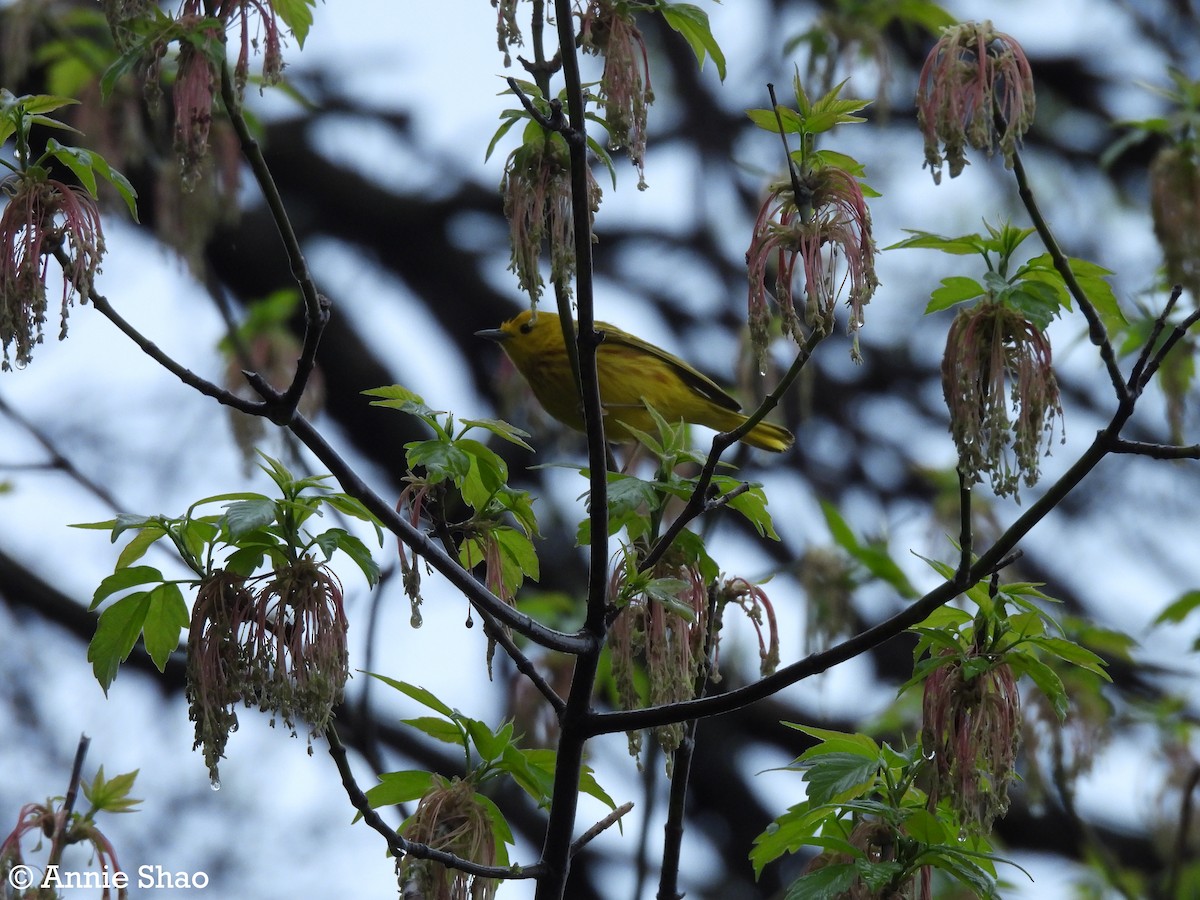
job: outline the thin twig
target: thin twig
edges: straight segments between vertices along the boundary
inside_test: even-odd
[[[384,838],[393,856],[398,859],[406,855],[430,861],[478,877],[497,879],[532,879],[539,877],[540,869],[538,865],[504,867],[483,865],[422,843],[407,840],[388,825],[370,805],[369,801],[357,782],[350,767],[346,750],[334,727],[331,723],[325,731],[330,753],[340,774],[344,789],[352,804],[369,826]]]
[[[91,286],[88,290],[88,300],[96,310],[107,318],[148,356],[187,385],[203,395],[213,398],[218,402],[252,415],[264,415],[267,407],[263,402],[247,400],[203,378],[176,361],[134,327],[118,313],[108,300]],[[52,250],[56,260],[66,269],[70,263],[69,257],[59,245]]]
[[[291,273],[303,297],[306,314],[302,349],[291,384],[281,395],[273,392],[263,397],[272,402],[271,418],[279,424],[285,424],[295,411],[314,368],[318,346],[329,315],[329,301],[319,294],[287,212],[286,207],[257,141],[252,135],[243,115],[227,64],[221,67],[221,93],[226,112],[240,143],[241,149],[261,190],[288,257]]]
[[[969,571],[971,558],[973,550],[972,493],[971,485],[961,467],[957,469],[959,484],[960,538],[960,561],[956,576],[960,579],[964,579]]]
[[[48,868],[59,864],[66,845],[71,817],[74,809],[82,776],[82,769],[91,739],[85,734],[81,734],[63,804],[55,816],[55,825],[47,861]]]
[[[1177,284],[1173,288],[1163,309],[1154,322],[1150,334],[1146,340],[1139,356],[1132,368],[1127,383],[1130,392],[1135,394],[1140,393],[1143,384],[1143,372],[1146,366],[1170,315],[1181,296],[1183,290],[1182,285]]]
[[[1100,316],[1073,272],[1069,262],[1041,213],[1032,190],[1020,155],[1014,150],[1012,154],[1012,167],[1017,182],[1019,195],[1043,244],[1052,258],[1053,264],[1088,322],[1090,340],[1099,350],[1100,356],[1120,402],[1127,402],[1129,391],[1118,366],[1114,350]]]
[[[1200,459],[1200,444],[1188,445],[1171,445],[1121,439],[1113,442],[1110,450],[1114,453],[1140,455],[1158,459]]]
[[[647,571],[662,558],[678,536],[690,522],[706,511],[706,497],[722,455],[727,449],[747,434],[776,406],[783,395],[799,375],[816,347],[828,335],[815,330],[799,350],[792,364],[776,386],[740,426],[728,432],[720,433],[714,436],[711,449],[698,477],[691,495],[684,507],[639,563],[639,571]]]
[[[626,802],[615,809],[592,826],[571,844],[570,852],[572,857],[578,854],[584,847],[598,836],[617,822],[633,809],[634,805],[632,802]]]

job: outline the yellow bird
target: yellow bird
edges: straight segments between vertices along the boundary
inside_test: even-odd
[[[668,422],[682,421],[728,432],[746,421],[736,400],[705,375],[675,356],[612,325],[596,322],[596,329],[603,337],[597,351],[598,380],[605,417],[605,438],[622,443],[636,438],[625,426],[654,435],[656,426],[646,407],[650,406]],[[551,416],[577,430],[585,430],[581,408],[557,313],[523,311],[497,328],[478,331],[476,335],[498,342],[530,385],[536,398]],[[741,439],[757,448],[780,452],[793,446],[794,435],[780,426],[761,421]]]

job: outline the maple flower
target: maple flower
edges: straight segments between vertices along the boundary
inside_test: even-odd
[[[987,300],[959,312],[949,330],[942,366],[943,391],[950,414],[951,430],[959,455],[959,469],[971,482],[981,481],[983,473],[989,473],[993,490],[1000,496],[1017,493],[1019,480],[1029,487],[1038,481],[1043,444],[1047,447],[1063,414],[1052,364],[1051,346],[1042,331],[1022,314],[1003,303]]]
[[[773,296],[782,318],[783,330],[800,345],[806,340],[805,329],[829,330],[836,302],[848,283],[849,331],[854,337],[851,357],[860,361],[857,334],[863,323],[863,310],[878,286],[874,265],[875,248],[870,217],[859,180],[844,170],[830,166],[815,171],[799,179],[805,194],[798,204],[791,178],[774,183],[758,214],[747,254],[749,285],[749,324],[757,362],[761,370],[765,357],[769,322],[767,272],[773,262],[775,271]],[[803,321],[797,310],[797,299],[804,302]],[[797,285],[803,285],[799,298],[795,293]]]
[[[248,645],[252,631],[257,640],[256,618],[256,600],[244,577],[227,571],[217,571],[200,585],[193,608],[187,643],[186,695],[190,720],[195,723],[195,748],[203,748],[204,758],[214,784],[218,783],[218,762],[223,758],[228,735],[238,727],[236,705],[255,703],[260,687],[252,672],[251,660],[258,654]]]
[[[416,811],[403,825],[404,838],[483,865],[495,864],[496,839],[492,817],[478,796],[471,780],[447,779],[435,774],[432,786],[419,801]],[[403,897],[420,897],[426,900],[493,900],[499,883],[494,879],[478,877],[410,854],[402,858],[399,865]]]
[[[210,55],[190,40],[181,41],[178,61],[178,70],[173,92],[175,119],[175,149],[182,167],[181,179],[186,190],[194,187],[200,176],[200,164],[208,152],[209,133],[212,125],[214,100],[218,81],[216,66]],[[211,29],[202,29],[203,37],[209,40],[219,42],[220,36]]]
[[[1031,68],[1023,49],[1010,35],[994,30],[991,21],[966,23],[947,28],[926,59],[921,72],[917,92],[918,121],[925,138],[926,165],[930,167],[935,183],[940,183],[943,161],[948,162],[951,178],[956,177],[967,163],[964,148],[968,145],[991,155],[997,144],[1010,168],[1017,145],[1032,123],[1036,106]]]
[[[198,592],[191,619],[188,641],[187,694],[190,718],[196,723],[196,747],[202,747],[214,784],[229,732],[237,729],[236,704],[276,712],[294,735],[297,718],[310,724],[310,736],[318,734],[329,724],[334,706],[340,702],[348,674],[347,627],[340,584],[326,568],[305,557],[255,583],[235,573],[219,571],[205,580]]]
[[[532,301],[536,302],[544,285],[539,266],[543,244],[549,242],[552,282],[567,290],[576,265],[574,224],[572,213],[569,154],[560,136],[552,135],[546,139],[525,143],[512,152],[506,161],[501,187],[505,214],[509,222],[511,239],[511,260],[509,269],[517,275],[519,287],[529,293]],[[593,215],[599,208],[601,192],[589,169],[588,175],[589,207]]]
[[[639,172],[638,188],[643,191],[647,186],[644,177],[644,162],[648,108],[654,98],[650,81],[649,64],[644,38],[636,25],[632,5],[611,0],[593,0],[581,20],[580,39],[584,51],[604,56],[605,63],[600,82],[600,92],[604,99],[604,119],[613,147],[627,147],[630,159]]]
[[[48,309],[46,289],[50,257],[59,246],[71,260],[62,273],[63,283],[60,308],[60,340],[66,337],[68,309],[76,295],[86,300],[105,249],[99,209],[87,194],[64,184],[29,172],[6,181],[1,188],[9,197],[0,217],[0,370],[9,371],[14,363],[19,368],[29,364],[33,347],[41,342]]]
[[[962,826],[970,833],[988,833],[995,818],[1008,811],[1008,789],[1015,773],[1015,760],[1021,743],[1021,707],[1015,679],[1009,664],[999,661],[980,672],[966,664],[979,661],[973,650],[964,658],[957,658],[935,669],[924,682],[922,717],[922,746],[932,761],[932,780],[929,792],[932,804],[945,797],[958,815]]]
[[[630,710],[641,704],[637,687],[637,664],[643,663],[648,681],[649,703],[654,706],[694,699],[698,677],[705,663],[706,638],[708,633],[708,591],[698,567],[664,560],[654,567],[654,580],[642,588],[626,588],[632,575],[628,561],[615,567],[609,582],[609,601],[619,609],[609,634],[613,674],[622,704]],[[655,736],[669,756],[679,746],[685,735],[685,724],[677,723],[655,729]],[[641,732],[630,732],[628,738],[631,755],[638,756],[641,745]]]
[[[1150,202],[1155,235],[1162,250],[1167,277],[1170,282],[1185,285],[1195,298],[1200,298],[1200,173],[1198,169],[1195,149],[1184,145],[1172,145],[1163,148],[1156,156],[1150,167]]]

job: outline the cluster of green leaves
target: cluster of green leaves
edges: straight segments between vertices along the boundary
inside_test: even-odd
[[[559,133],[546,128],[536,120],[524,106],[502,110],[500,115],[501,123],[489,142],[485,155],[485,160],[490,158],[500,140],[518,123],[524,123],[522,138],[522,148],[534,148],[539,152],[543,151],[543,144],[549,144],[565,170],[568,165],[569,153],[565,138]],[[549,120],[552,116],[551,103],[536,83],[520,79],[512,79],[514,83],[543,118]],[[608,169],[614,189],[616,185],[616,170],[610,152],[589,133],[586,144],[593,155]],[[585,118],[607,130],[607,124],[603,117],[590,109],[585,112]],[[565,87],[556,98],[560,108],[566,105]],[[501,94],[516,94],[511,87]],[[520,154],[523,150],[519,149],[515,153]]]
[[[99,812],[118,813],[134,812],[141,800],[130,796],[139,769],[114,776],[110,779],[105,778],[103,766],[100,766],[92,782],[81,782],[81,788],[91,807],[84,817],[91,819]]]
[[[1016,677],[1028,676],[1050,702],[1061,721],[1067,715],[1070,699],[1058,671],[1064,664],[1077,667],[1095,678],[1111,682],[1104,660],[1091,650],[1068,638],[1061,624],[1041,607],[1056,601],[1029,582],[990,585],[981,581],[963,595],[977,607],[976,616],[956,607],[942,606],[912,630],[920,636],[914,651],[914,674],[901,691],[922,683],[934,669],[961,660],[965,674],[980,674],[1001,663],[1008,664]],[[953,568],[935,560],[926,560],[943,578],[953,578]]]
[[[829,900],[847,895],[856,884],[865,886],[873,896],[900,895],[902,887],[927,866],[944,872],[982,898],[998,898],[994,855],[985,838],[960,835],[949,810],[929,810],[927,794],[914,784],[925,762],[917,745],[900,752],[863,734],[851,734],[786,723],[818,741],[786,768],[801,772],[808,789],[805,800],[786,811],[757,837],[750,858],[758,875],[769,862],[806,847],[821,847],[824,859],[790,886],[787,900]],[[871,827],[875,836],[864,846],[862,827]]]
[[[941,279],[941,286],[933,291],[925,312],[930,314],[979,297],[1003,304],[1020,313],[1042,330],[1064,309],[1071,311],[1071,296],[1061,273],[1057,270],[1048,252],[1015,265],[1014,257],[1019,246],[1036,229],[1015,227],[1007,223],[998,228],[984,221],[986,234],[977,233],[948,237],[917,230],[907,230],[911,236],[886,249],[910,248],[933,249],[952,255],[980,255],[987,268],[981,280],[964,276],[952,276]],[[1105,279],[1113,272],[1086,260],[1071,257],[1068,261],[1074,277],[1100,315],[1110,333],[1116,333],[1125,326],[1125,319],[1111,286]]]
[[[434,739],[460,748],[464,756],[463,778],[476,788],[476,799],[488,812],[496,839],[497,865],[509,865],[505,843],[514,843],[511,831],[503,815],[493,801],[480,791],[487,782],[499,777],[509,777],[542,808],[548,807],[552,796],[556,757],[554,750],[522,748],[512,722],[505,722],[495,729],[450,707],[427,689],[381,675],[371,673],[378,679],[435,713],[402,720],[404,724]],[[435,773],[422,770],[407,770],[381,774],[377,785],[367,791],[366,795],[372,809],[419,800],[434,787]],[[591,768],[585,765],[581,769],[579,790],[615,810],[616,803],[596,780]]]
[[[280,463],[264,456],[262,467],[278,487],[280,496],[272,497],[250,491],[214,495],[193,503],[182,516],[122,514],[115,519],[72,526],[109,531],[112,542],[128,531],[135,534],[119,555],[113,573],[102,580],[92,597],[91,611],[118,594],[123,595],[102,611],[87,652],[95,674],[105,692],[141,635],[147,653],[162,672],[190,619],[181,586],[194,586],[221,568],[250,578],[262,567],[283,567],[316,553],[327,563],[336,550],[345,553],[359,568],[371,586],[379,579],[379,569],[364,541],[337,525],[314,534],[303,527],[311,518],[323,516],[323,507],[373,525],[382,546],[382,528],[356,498],[331,490],[324,482],[329,476],[297,478]],[[152,546],[165,538],[196,578],[171,579],[157,567],[137,564]],[[222,503],[222,513],[202,513],[200,508]]]
[[[779,104],[772,109],[749,109],[746,114],[759,127],[775,134],[798,135],[800,148],[790,152],[790,158],[802,178],[826,168],[835,168],[845,171],[859,180],[864,196],[879,196],[877,192],[861,181],[865,171],[862,164],[846,154],[826,149],[816,149],[817,135],[829,132],[839,125],[861,123],[867,120],[858,114],[873,101],[839,96],[847,81],[837,84],[825,94],[815,100],[810,99],[797,70],[793,80],[793,91],[796,105],[795,109]]]
[[[30,131],[35,125],[75,133],[75,129],[46,114],[78,102],[68,97],[43,94],[17,96],[0,87],[0,147],[13,138],[15,145],[15,164],[0,156],[0,164],[27,177],[45,181],[49,176],[49,167],[54,161],[64,165],[73,173],[90,196],[97,197],[97,176],[109,182],[123,199],[132,217],[137,220],[136,192],[125,176],[111,167],[103,157],[91,150],[62,144],[53,137],[47,141],[45,151],[36,159],[31,159]]]
[[[220,19],[210,16],[176,17],[156,4],[148,4],[138,10],[138,15],[123,20],[122,27],[125,39],[122,52],[115,58],[103,74],[100,84],[103,98],[107,98],[121,79],[137,70],[147,60],[161,58],[162,49],[172,43],[187,42],[209,57],[218,69],[226,64],[225,42],[222,38],[224,27]],[[270,9],[294,36],[298,48],[302,48],[312,24],[316,0],[271,0]]]
[[[686,471],[698,471],[708,457],[689,445],[687,425],[669,423],[652,407],[646,407],[656,424],[657,436],[625,425],[637,438],[641,448],[658,460],[655,477],[645,479],[626,472],[611,472],[607,474],[608,525],[610,537],[623,530],[629,543],[650,544],[659,535],[668,503],[673,499],[687,501],[698,488],[699,476],[682,474]],[[723,498],[722,503],[744,517],[762,537],[778,540],[767,505],[767,498],[761,484],[744,482],[732,476],[719,474],[712,477],[709,490],[710,499]],[[685,531],[678,537],[684,549],[703,551],[703,544],[698,535]],[[577,529],[576,540],[581,547],[590,544],[591,527],[590,519],[583,519]],[[586,467],[569,466],[578,469],[585,478],[591,477]]]
[[[539,534],[530,493],[509,486],[508,466],[496,452],[468,434],[479,428],[533,453],[526,440],[528,434],[498,419],[463,419],[457,426],[452,413],[431,409],[420,396],[398,384],[365,391],[374,406],[396,409],[420,419],[435,433],[432,438],[405,444],[410,484],[441,491],[451,486],[471,512],[463,521],[445,523],[455,539],[460,561],[469,570],[485,560],[489,543],[499,547],[502,585],[510,596],[520,588],[525,578],[537,580],[541,571],[533,541]],[[442,511],[449,506],[442,496]]]

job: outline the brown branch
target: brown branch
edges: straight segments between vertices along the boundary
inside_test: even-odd
[[[497,879],[533,879],[540,875],[539,865],[502,867],[484,865],[422,843],[407,840],[384,822],[376,810],[371,807],[368,799],[358,784],[349,765],[348,756],[334,726],[326,727],[325,735],[328,741],[330,754],[339,772],[343,786],[351,803],[369,826],[384,838],[393,856],[398,860],[406,854],[478,877]]]
[[[251,133],[243,115],[227,64],[221,68],[221,88],[222,100],[245,157],[261,190],[288,257],[291,273],[303,297],[306,314],[302,349],[291,384],[283,393],[262,390],[263,382],[250,382],[270,404],[269,415],[277,424],[286,424],[295,411],[314,367],[318,345],[329,315],[329,301],[318,292],[282,199],[259,145]]]

